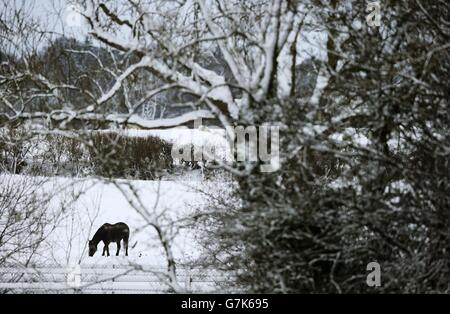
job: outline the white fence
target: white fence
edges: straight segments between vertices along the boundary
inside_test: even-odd
[[[141,266],[137,267],[124,265],[116,266],[92,265],[86,266],[81,265],[76,267],[51,266],[22,268],[14,267],[6,267],[0,268],[0,293],[136,293],[140,294],[153,293],[174,293],[167,283],[166,268]],[[187,292],[198,293],[208,293],[223,292],[226,285],[233,281],[233,276],[220,271],[208,269],[197,269],[179,268],[177,272],[177,281]]]

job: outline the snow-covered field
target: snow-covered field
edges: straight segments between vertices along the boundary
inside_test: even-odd
[[[164,254],[161,248],[157,235],[138,212],[130,204],[116,185],[97,179],[81,180],[77,182],[67,182],[71,179],[54,178],[47,183],[48,187],[67,185],[66,191],[62,191],[60,197],[67,197],[67,193],[81,194],[78,199],[66,208],[65,218],[50,236],[45,244],[50,254],[42,256],[43,262],[56,262],[61,265],[80,262],[85,265],[102,264],[118,264],[130,262],[135,262],[141,264],[165,266]],[[128,188],[128,184],[134,189],[148,213],[162,215],[173,221],[187,216],[202,204],[203,200],[201,194],[194,189],[201,188],[202,182],[144,181],[126,181],[122,180],[117,182]],[[127,223],[131,230],[129,245],[129,256],[112,256],[108,258],[101,256],[102,245],[99,244],[98,250],[94,257],[87,257],[87,242],[101,225],[106,222],[110,223],[123,222]],[[198,252],[192,235],[189,231],[183,230],[174,238],[174,253],[179,261],[187,261],[195,257]],[[115,253],[116,244],[110,244],[110,251]],[[60,198],[56,197],[54,201],[57,208]]]
[[[9,275],[14,280],[16,271],[25,286],[40,289],[46,281],[52,281],[51,287],[63,289],[67,288],[67,270],[73,269],[74,265],[80,265],[82,272],[81,279],[92,281],[92,274],[97,278],[102,279],[117,275],[135,266],[151,269],[167,270],[167,258],[158,234],[149,221],[156,221],[170,242],[173,255],[178,265],[180,280],[184,281],[189,277],[190,269],[196,266],[195,261],[201,254],[201,247],[196,241],[196,234],[190,227],[183,225],[191,215],[206,202],[206,197],[202,192],[222,184],[221,179],[212,181],[204,180],[200,169],[170,176],[160,181],[118,180],[112,181],[98,178],[82,177],[73,178],[52,176],[48,177],[40,177],[0,174],[0,188],[8,184],[14,188],[25,181],[39,187],[37,197],[51,196],[50,203],[43,205],[47,214],[54,219],[46,228],[45,239],[29,262],[27,254],[19,255],[0,267],[0,288],[7,288]],[[104,131],[118,133],[132,137],[157,136],[179,147],[192,144],[197,148],[215,147],[215,155],[224,158],[230,157],[224,130],[203,128],[193,129],[177,128],[179,129],[145,131],[132,129]],[[119,256],[115,256],[116,250],[116,243],[109,244],[110,257],[102,256],[103,242],[99,243],[96,254],[92,257],[88,257],[88,242],[103,223],[125,222],[130,227],[129,256],[124,256],[123,244]],[[133,272],[115,279],[116,283],[103,283],[101,287],[105,285],[119,292],[138,290],[155,291],[168,288],[165,284],[155,288],[160,278],[148,277],[148,273]],[[38,143],[37,148],[41,151],[47,149],[43,143]],[[8,252],[8,248],[0,248],[0,257]],[[37,278],[34,271],[39,269],[44,271]],[[24,270],[18,265],[26,263],[28,268]],[[202,287],[209,286],[211,291],[211,283],[207,284],[202,283]],[[93,286],[91,291],[100,292]]]
[[[119,180],[114,183],[99,179],[77,179],[54,177],[48,179],[40,188],[43,193],[52,193],[52,200],[47,211],[60,215],[56,227],[43,242],[31,263],[33,267],[48,269],[55,268],[48,273],[55,278],[63,270],[79,264],[83,272],[95,270],[95,274],[103,278],[132,266],[140,265],[146,268],[166,270],[167,262],[158,235],[139,212],[131,204],[139,202],[145,210],[144,215],[158,216],[158,221],[170,239],[175,259],[180,265],[194,261],[202,251],[196,242],[194,232],[188,228],[177,228],[178,222],[189,216],[205,202],[205,196],[198,190],[204,190],[208,182],[199,180],[189,181],[153,181]],[[102,256],[103,243],[99,244],[97,253],[92,257],[88,256],[88,241],[102,224],[107,223],[125,222],[130,226],[129,257],[124,256],[124,251],[120,250],[120,256],[115,256],[116,244],[112,242],[109,246],[111,257]],[[132,277],[128,274],[122,281],[127,289],[141,289],[143,285],[149,286],[139,277]],[[11,180],[19,182],[26,178],[14,175]],[[0,184],[7,182],[4,175],[0,175]],[[67,283],[58,279],[59,284],[62,288]],[[123,284],[119,284],[119,291],[125,292]],[[134,279],[138,280],[136,288],[132,283]],[[116,270],[111,274],[111,268]],[[182,274],[182,280],[187,277]],[[171,224],[176,227],[170,228]]]

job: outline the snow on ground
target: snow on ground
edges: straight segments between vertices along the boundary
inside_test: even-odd
[[[52,264],[65,265],[81,262],[81,264],[111,264],[133,262],[141,264],[165,266],[164,253],[161,248],[157,235],[151,227],[145,225],[144,219],[130,205],[126,199],[113,183],[99,179],[87,178],[72,178],[50,177],[42,187],[42,191],[55,193],[50,210],[57,211],[64,207],[64,218],[59,221],[58,226],[43,244],[43,248],[36,257],[39,264]],[[165,210],[172,219],[183,218],[193,210],[199,207],[204,200],[203,195],[194,189],[202,190],[204,185],[209,183],[202,180],[202,175],[200,171],[191,171],[180,177],[167,177],[165,181],[120,181],[130,183],[137,191],[142,202],[151,212],[158,198],[156,210],[160,213]],[[197,129],[178,128],[163,130],[140,130],[134,129],[107,131],[103,132],[115,132],[129,136],[157,136],[179,147],[190,143],[197,147],[215,146],[217,156],[227,157],[229,147],[223,129],[202,127]],[[103,245],[99,244],[97,254],[93,257],[87,257],[87,242],[104,222],[115,223],[121,221],[127,223],[131,229],[131,235],[129,243],[129,257],[125,258],[121,256],[107,258],[101,256]],[[178,260],[184,262],[196,257],[199,253],[199,249],[194,242],[192,232],[182,229],[175,237],[174,253]],[[48,150],[47,146],[40,142],[34,150]],[[109,248],[111,255],[115,254],[116,244],[112,243]],[[72,205],[69,201],[79,193],[82,193]],[[0,185],[4,182],[0,174]],[[22,176],[14,176],[18,181]],[[216,181],[209,184],[220,184]]]
[[[37,265],[52,265],[57,264],[62,266],[80,263],[87,266],[91,265],[117,265],[130,263],[166,267],[164,254],[155,231],[147,225],[141,215],[130,205],[125,197],[114,184],[98,179],[73,179],[56,177],[49,179],[42,187],[43,191],[54,192],[55,196],[50,206],[52,211],[59,211],[63,203],[64,217],[60,221],[57,227],[45,241],[37,258]],[[205,182],[197,181],[192,182],[182,181],[130,181],[120,180],[119,183],[126,187],[128,184],[134,188],[142,203],[151,212],[156,212],[161,215],[165,215],[172,220],[185,217],[202,204],[205,200],[202,194],[195,189],[201,189]],[[87,242],[101,225],[107,223],[125,222],[130,226],[129,256],[125,258],[123,251],[116,257],[116,243],[111,243],[109,247],[111,256],[106,257],[101,256],[103,244],[99,244],[97,252],[94,257],[87,256]],[[193,233],[186,228],[174,235],[174,254],[179,262],[186,262],[198,256],[199,248],[195,242]],[[70,201],[81,192],[74,203]],[[0,185],[4,181],[0,178]],[[16,176],[18,181],[21,176]]]
[[[19,184],[21,180],[35,180],[43,194],[51,194],[53,198],[47,209],[50,216],[54,214],[58,217],[55,229],[50,232],[55,224],[48,225],[49,236],[45,240],[29,266],[35,266],[39,269],[54,268],[54,271],[46,271],[45,276],[59,278],[57,282],[48,283],[52,288],[55,283],[66,286],[64,269],[70,270],[79,263],[85,276],[85,272],[94,271],[105,276],[127,269],[127,264],[140,265],[146,268],[165,270],[167,265],[165,254],[157,234],[136,209],[131,206],[129,201],[113,182],[98,178],[34,177],[22,175],[12,176],[0,173],[0,185],[13,182]],[[193,261],[201,254],[201,246],[196,242],[194,230],[186,228],[180,229],[167,227],[169,222],[182,220],[206,202],[205,196],[200,192],[225,183],[222,179],[205,181],[200,169],[170,176],[161,181],[115,180],[127,192],[127,196],[133,196],[128,186],[132,187],[141,203],[148,213],[156,213],[165,230],[170,233],[173,252],[178,266],[178,276],[183,273],[183,264]],[[229,153],[224,130],[203,128],[195,129],[179,129],[145,131],[132,129],[103,132],[115,132],[130,136],[157,136],[179,147],[190,144],[198,148],[215,147],[216,156],[226,159]],[[117,258],[115,242],[109,245],[110,257],[102,257],[103,243],[99,243],[95,257],[88,257],[88,242],[103,223],[125,222],[130,226],[129,257],[124,256],[123,246]],[[123,278],[114,291],[122,291],[124,284],[140,290],[142,284],[152,292],[147,286],[156,283],[141,282],[134,282],[137,276],[129,274]],[[49,149],[45,142],[38,142],[32,154],[38,154]],[[25,283],[40,285],[46,282],[40,277]],[[203,289],[212,283],[202,282],[197,284]],[[14,266],[15,271],[21,271],[22,267]],[[215,274],[209,270],[206,275]],[[3,288],[7,288],[7,284],[3,282]]]

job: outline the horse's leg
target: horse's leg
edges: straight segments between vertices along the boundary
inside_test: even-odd
[[[109,247],[109,242],[106,246],[107,257],[108,256],[110,256]]]
[[[106,244],[103,249],[102,257],[103,256],[105,256],[106,250]]]
[[[120,240],[116,242],[117,244],[117,249],[116,256],[119,256],[119,252],[121,247],[120,244]]]
[[[124,243],[126,254],[127,257],[128,255],[128,238],[124,238]]]

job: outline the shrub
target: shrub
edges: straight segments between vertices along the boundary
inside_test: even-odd
[[[91,137],[92,142],[89,148],[89,159],[93,166],[94,174],[105,177],[118,178],[155,179],[172,167],[171,144],[157,137],[128,137],[112,133],[97,133]]]
[[[33,140],[33,135],[29,135],[23,128],[6,127],[1,129],[0,136],[0,171],[4,171],[13,174],[21,173],[27,167],[27,160],[35,147],[36,147],[36,143]]]
[[[119,178],[153,179],[157,178],[172,168],[171,144],[157,137],[130,137],[114,133],[96,132],[89,137],[81,136],[74,138],[53,134],[39,135],[33,134],[29,135],[21,129],[2,129],[0,136],[0,170],[13,174],[22,173],[33,175],[52,176],[56,175],[71,176],[95,175],[104,177]]]

